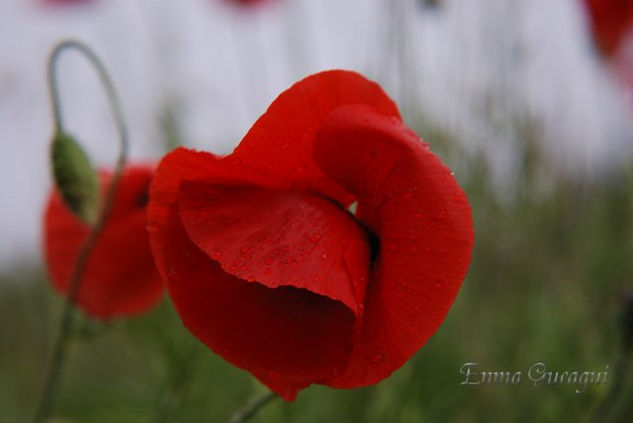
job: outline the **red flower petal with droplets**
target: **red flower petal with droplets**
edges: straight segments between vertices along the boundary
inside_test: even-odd
[[[449,170],[402,122],[396,107],[377,85],[350,71],[329,71],[310,76],[280,95],[248,133],[233,154],[225,157],[178,148],[160,162],[150,192],[150,241],[157,265],[168,285],[173,301],[187,327],[202,341],[227,360],[247,370],[287,400],[293,400],[297,391],[314,383],[347,388],[372,384],[385,378],[410,358],[440,326],[467,272],[473,241],[472,219],[466,197]],[[357,201],[355,214],[348,211],[348,205]]]
[[[155,268],[147,234],[147,213],[148,191],[154,169],[147,166],[130,166],[124,170],[108,220],[88,260],[80,286],[76,302],[78,306],[91,316],[106,320],[114,317],[138,314],[152,307],[161,298],[163,289],[161,279]],[[91,228],[78,219],[65,205],[57,192],[53,191],[50,196],[44,218],[44,243],[47,266],[54,286],[64,294],[69,291],[69,280],[76,264],[77,255]],[[102,195],[107,191],[112,176],[109,171],[101,171],[99,175]]]

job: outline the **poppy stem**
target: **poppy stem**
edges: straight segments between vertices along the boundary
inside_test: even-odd
[[[152,415],[149,421],[153,423],[165,423],[174,421],[183,403],[191,381],[196,363],[196,357],[199,350],[199,344],[190,338],[187,346],[186,344],[183,349],[177,353],[175,357],[170,357],[167,381],[162,388]]]
[[[256,397],[252,400],[242,409],[235,413],[228,423],[242,423],[247,421],[254,416],[266,405],[276,398],[277,398],[277,394],[271,391],[262,394]]]
[[[65,40],[56,45],[49,58],[47,71],[49,88],[52,104],[55,128],[58,133],[63,132],[63,125],[57,76],[57,63],[62,52],[73,48],[86,57],[96,70],[107,94],[119,134],[119,153],[111,183],[105,195],[99,215],[81,247],[78,253],[76,263],[69,281],[69,289],[63,311],[58,334],[50,364],[49,370],[33,421],[37,423],[45,421],[50,414],[56,399],[61,374],[64,367],[71,339],[73,325],[75,318],[74,304],[78,294],[82,277],[90,255],[102,232],[112,207],[121,176],[126,160],[129,142],[128,132],[120,103],[111,79],[105,67],[94,51],[81,42],[74,40]]]

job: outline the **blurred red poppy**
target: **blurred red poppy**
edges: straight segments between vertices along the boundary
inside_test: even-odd
[[[228,3],[241,7],[250,7],[258,5],[267,2],[271,1],[272,0],[222,0],[226,3]]]
[[[598,47],[603,54],[607,56],[613,56],[618,50],[626,37],[630,33],[633,28],[633,0],[583,0],[589,16],[594,38]]]
[[[147,216],[148,190],[153,173],[153,167],[136,165],[125,169],[118,187],[113,207],[103,231],[87,262],[76,301],[78,306],[91,316],[106,320],[114,317],[138,314],[152,307],[161,297],[163,290],[162,281],[154,266],[147,233]],[[47,265],[54,287],[66,294],[69,289],[69,280],[76,264],[77,254],[90,230],[89,226],[77,218],[66,206],[57,192],[53,191],[49,198],[44,218],[44,243]],[[110,171],[101,171],[99,175],[102,195],[107,191],[112,175]]]
[[[403,365],[439,327],[457,293],[469,265],[473,240],[472,220],[468,200],[449,170],[402,121],[396,106],[377,84],[349,71],[328,71],[305,78],[280,95],[250,130],[233,154],[225,157],[180,148],[165,156],[158,167],[150,191],[149,220],[151,246],[160,272],[167,281],[171,297],[183,321],[195,336],[230,362],[249,371],[286,400],[293,400],[299,390],[315,382],[340,389],[375,384]]]
[[[95,1],[96,0],[40,0],[42,4],[49,5],[77,5],[87,3],[91,3]]]

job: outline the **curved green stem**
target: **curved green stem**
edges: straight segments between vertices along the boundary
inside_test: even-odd
[[[71,338],[71,331],[74,320],[74,304],[79,290],[82,277],[90,255],[104,228],[114,200],[126,159],[129,142],[127,129],[119,100],[110,77],[104,65],[95,53],[87,45],[75,40],[66,40],[56,45],[49,58],[47,73],[55,126],[58,133],[63,131],[63,125],[57,76],[57,66],[59,58],[64,51],[74,49],[86,57],[96,70],[107,93],[114,116],[118,130],[120,147],[117,161],[111,183],[105,197],[97,220],[87,236],[78,253],[76,264],[69,281],[69,289],[63,312],[51,362],[44,386],[33,421],[37,423],[42,422],[50,415],[57,395],[57,390]]]
[[[277,398],[277,394],[271,391],[262,394],[254,399],[246,405],[243,409],[238,411],[229,421],[229,423],[242,423],[247,421],[254,416],[266,405],[276,398]]]

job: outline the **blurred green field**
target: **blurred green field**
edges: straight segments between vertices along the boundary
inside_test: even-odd
[[[613,173],[597,184],[560,180],[542,185],[543,169],[536,170],[528,153],[516,188],[500,196],[480,161],[459,159],[465,165],[456,173],[470,198],[475,220],[476,243],[471,268],[462,289],[443,326],[405,366],[377,386],[352,390],[335,390],[317,385],[301,392],[293,404],[275,400],[252,420],[256,422],[482,422],[583,421],[606,395],[618,375],[615,366],[621,351],[622,335],[619,323],[622,291],[633,288],[633,176]],[[222,422],[264,388],[245,372],[231,366],[205,348],[184,329],[167,298],[159,307],[143,317],[101,325],[81,318],[61,389],[54,422]],[[17,269],[0,280],[0,422],[28,422],[39,395],[63,302],[47,283],[43,269]],[[538,360],[554,370],[602,371],[609,364],[609,385],[590,385],[579,395],[573,385],[532,386],[525,377],[520,385],[495,384],[461,387],[460,367],[466,362],[481,362],[482,370],[525,371]],[[620,400],[606,405],[614,421],[627,421],[633,414],[633,374],[628,375]],[[457,155],[444,151],[447,163],[454,166]]]

